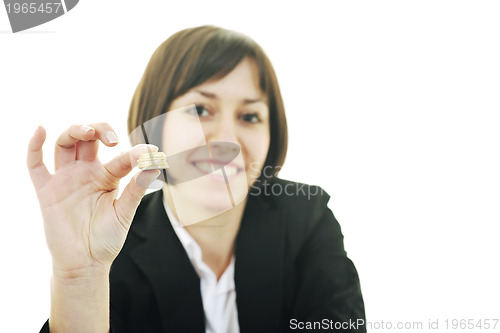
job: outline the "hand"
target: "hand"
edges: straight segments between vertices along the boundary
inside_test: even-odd
[[[40,127],[36,130],[29,144],[27,164],[38,198],[42,213],[47,243],[52,256],[54,274],[64,276],[77,276],[95,268],[99,269],[103,268],[108,269],[122,248],[137,207],[145,193],[147,185],[161,173],[157,170],[142,171],[131,180],[118,200],[117,197],[119,181],[131,171],[140,155],[148,151],[158,151],[157,147],[150,145],[139,145],[116,157],[106,164],[101,164],[97,157],[99,140],[107,146],[114,146],[118,142],[111,126],[105,123],[97,123],[89,126],[72,125],[57,140],[55,150],[55,174],[50,174],[43,162],[42,146],[46,138],[45,128]]]

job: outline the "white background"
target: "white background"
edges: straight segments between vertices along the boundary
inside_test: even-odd
[[[53,144],[58,135],[71,123],[110,122],[122,139],[118,148],[101,150],[103,161],[128,148],[126,121],[130,100],[151,54],[161,42],[178,30],[208,23],[244,32],[261,44],[275,66],[285,103],[290,132],[288,156],[281,177],[322,186],[332,197],[329,205],[342,225],[346,248],[360,274],[368,321],[380,326],[380,322],[419,321],[438,320],[444,333],[444,319],[500,318],[499,222],[500,182],[500,4],[495,1],[320,1],[290,3],[271,1],[235,2],[213,1],[81,1],[71,12],[51,22],[22,33],[12,34],[4,7],[0,7],[0,99],[1,120],[2,180],[0,247],[0,321],[4,332],[37,332],[49,314],[50,257],[46,246],[38,203],[25,166],[27,141],[39,123],[46,127],[48,134],[44,160],[52,171]]]

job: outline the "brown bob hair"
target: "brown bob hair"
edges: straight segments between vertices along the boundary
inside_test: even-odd
[[[213,26],[201,26],[180,31],[170,37],[157,48],[150,60],[132,99],[128,117],[128,130],[129,134],[149,120],[154,118],[168,111],[173,100],[206,81],[220,79],[230,73],[244,58],[248,57],[254,61],[259,71],[259,87],[267,98],[270,116],[270,146],[264,166],[266,171],[261,174],[261,181],[274,177],[283,164],[286,156],[287,146],[287,126],[284,108],[279,87],[275,73],[270,61],[260,46],[250,38],[240,33]],[[137,138],[130,136],[132,145],[143,143]]]

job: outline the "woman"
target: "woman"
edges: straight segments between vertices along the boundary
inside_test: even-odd
[[[132,100],[128,125],[133,149],[102,165],[97,158],[98,140],[109,146],[117,145],[117,138],[110,125],[102,123],[71,127],[58,138],[55,152],[56,172],[50,175],[43,163],[41,153],[46,131],[38,127],[29,145],[28,166],[41,206],[48,246],[53,259],[50,320],[42,327],[44,332],[68,332],[282,332],[305,329],[334,329],[347,332],[364,332],[364,308],[356,270],[344,251],[340,227],[327,206],[328,196],[320,188],[277,179],[276,175],[285,158],[287,143],[286,119],[277,80],[268,58],[257,44],[246,36],[216,27],[205,26],[179,31],[162,44],[153,55]],[[140,155],[159,148],[169,156],[170,169],[161,175],[157,170],[143,171],[132,179],[118,200],[117,191],[119,180],[131,171]],[[159,176],[165,183],[163,189],[144,196],[147,185]]]

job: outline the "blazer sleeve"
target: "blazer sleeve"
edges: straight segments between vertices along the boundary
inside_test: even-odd
[[[44,324],[41,330],[40,329],[40,333],[50,333],[49,324],[49,320],[47,320]],[[109,333],[113,333],[113,329],[110,329]]]
[[[41,330],[40,329],[40,333],[50,333],[48,319],[44,324]]]
[[[297,257],[298,278],[298,287],[293,312],[293,318],[303,322],[320,322],[323,326],[319,331],[331,330],[339,332],[366,333],[364,304],[362,296],[358,274],[353,262],[348,258],[344,249],[343,238],[340,226],[330,209],[326,205],[330,196],[326,195],[315,204],[310,215],[311,229]]]

